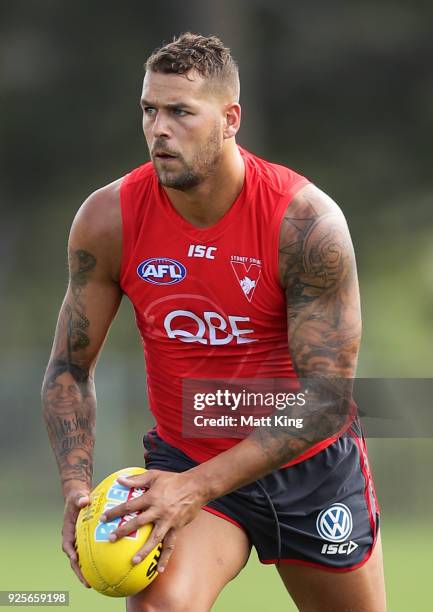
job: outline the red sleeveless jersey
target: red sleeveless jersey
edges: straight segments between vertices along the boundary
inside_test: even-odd
[[[309,182],[306,178],[289,169],[263,160],[240,148],[245,166],[245,178],[241,193],[226,214],[213,226],[203,229],[193,226],[177,213],[159,182],[152,163],[145,164],[126,175],[121,184],[121,201],[123,232],[123,245],[120,286],[132,301],[144,348],[150,408],[155,418],[159,436],[198,462],[204,461],[236,444],[240,439],[228,438],[185,438],[182,434],[182,380],[198,378],[218,379],[255,378],[296,378],[289,353],[285,297],[279,282],[278,265],[278,250],[280,227],[285,210],[296,193]]]

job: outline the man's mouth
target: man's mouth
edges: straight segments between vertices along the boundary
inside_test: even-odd
[[[171,159],[175,159],[177,156],[173,154],[164,152],[156,152],[158,153],[154,153],[154,158],[159,159],[166,160]]]

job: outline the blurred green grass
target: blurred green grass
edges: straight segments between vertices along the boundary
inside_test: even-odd
[[[108,598],[84,589],[71,572],[68,562],[60,550],[60,516],[34,516],[31,512],[2,521],[1,543],[3,552],[0,565],[0,589],[70,590],[70,611],[90,610],[97,612],[126,609],[123,601]],[[385,520],[382,530],[388,598],[390,612],[428,612],[433,610],[433,582],[431,577],[433,541],[433,527],[431,523],[413,525],[408,517],[408,523]],[[261,612],[265,609],[273,612],[297,610],[290,602],[274,568],[261,565],[253,553],[246,568],[233,582],[228,585],[213,608],[213,612],[236,612],[244,608],[251,612]],[[32,607],[22,606],[21,610],[36,610]]]

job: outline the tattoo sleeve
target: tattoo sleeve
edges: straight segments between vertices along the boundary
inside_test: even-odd
[[[295,432],[285,427],[257,428],[252,434],[271,464],[279,466],[302,453],[315,444],[341,431],[353,417],[352,391],[361,333],[361,324],[358,287],[354,254],[349,233],[342,213],[334,203],[313,186],[308,186],[300,196],[288,206],[281,229],[279,262],[281,283],[285,292],[287,309],[288,343],[294,367],[307,398],[304,407],[286,408],[284,412],[290,418],[301,418],[304,426]]]
[[[45,376],[42,391],[43,412],[50,440],[57,462],[64,492],[74,481],[83,483],[90,488],[92,475],[96,400],[88,352],[91,342],[92,326],[86,312],[86,290],[97,265],[96,257],[84,250],[75,250],[69,252],[69,264],[70,274],[68,290],[59,317],[53,351]]]

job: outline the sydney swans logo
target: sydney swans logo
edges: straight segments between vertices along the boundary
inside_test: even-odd
[[[230,262],[239,284],[245,296],[250,303],[252,299],[260,278],[261,272],[261,260],[255,258],[251,258],[238,256],[232,256]]]

